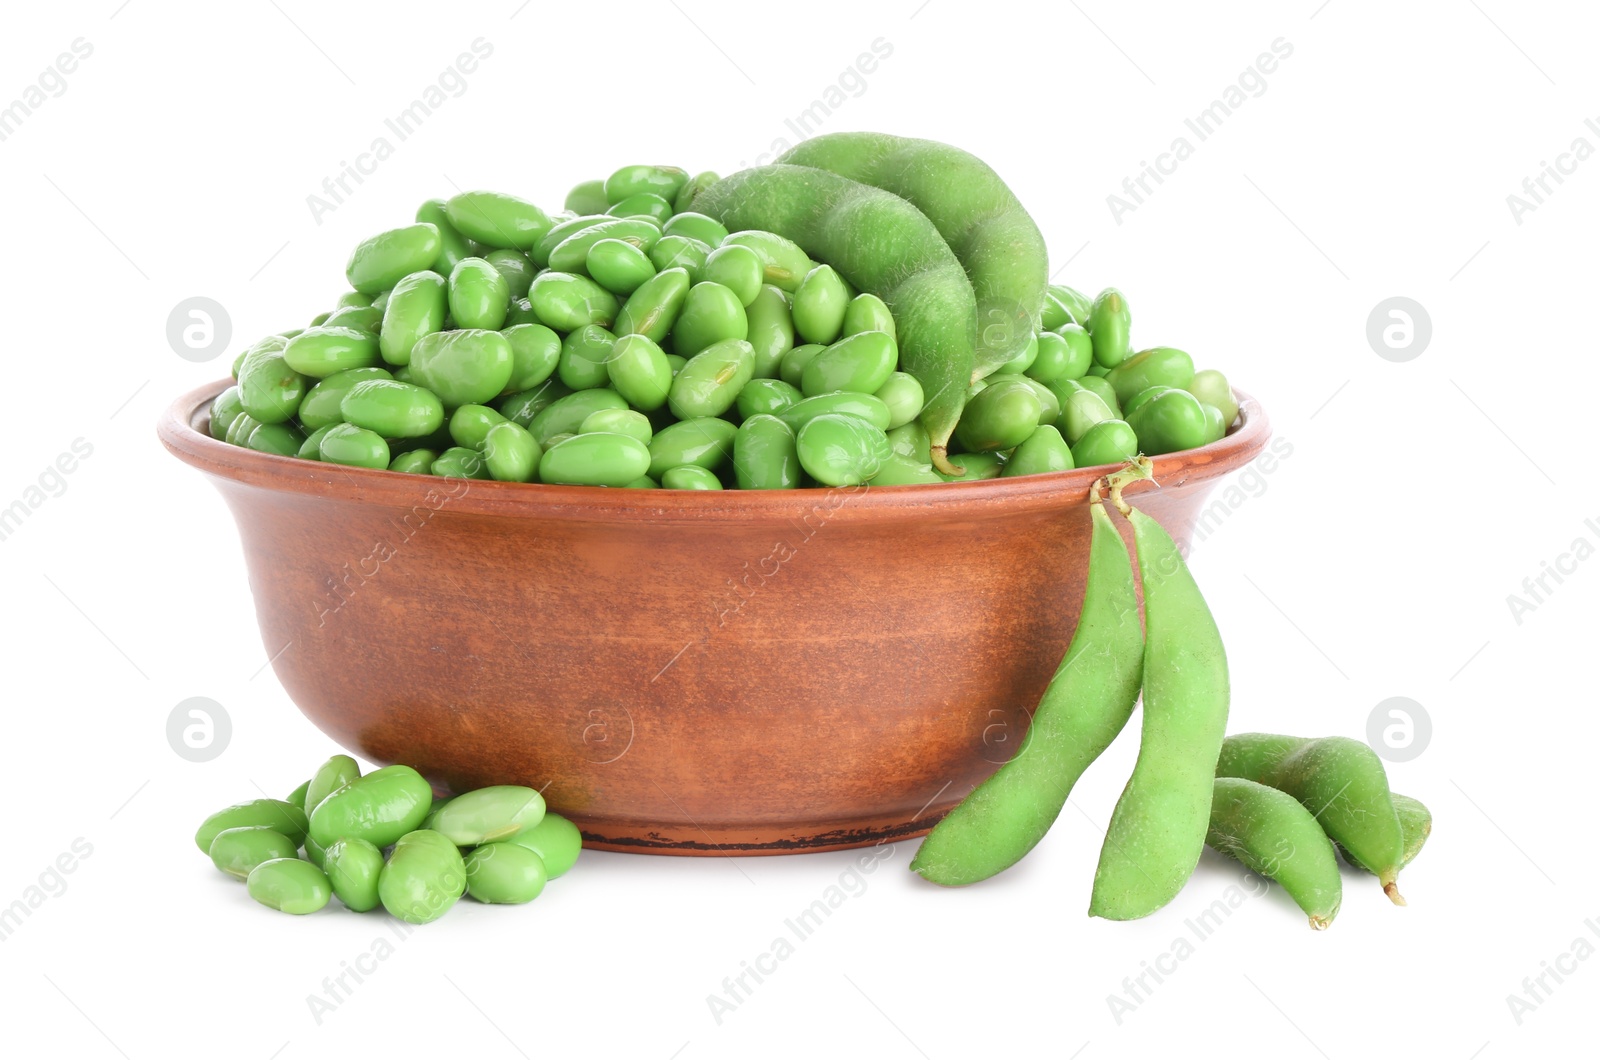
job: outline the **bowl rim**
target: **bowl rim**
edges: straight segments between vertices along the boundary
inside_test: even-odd
[[[446,480],[427,475],[338,465],[256,451],[217,440],[201,427],[209,422],[209,405],[234,381],[230,378],[203,384],[176,397],[157,419],[157,435],[166,449],[179,459],[216,478],[276,492],[407,510],[424,505],[436,507],[441,481],[470,482],[470,488],[453,491],[448,506],[455,513],[497,516],[533,516],[607,521],[648,515],[655,521],[781,522],[813,512],[830,495],[846,495],[828,508],[849,507],[856,516],[878,513],[894,518],[917,512],[930,516],[1057,508],[1083,502],[1092,483],[1106,474],[1112,465],[1024,476],[948,483],[771,490],[721,490],[622,489],[477,480]],[[1153,457],[1155,486],[1140,482],[1128,490],[1134,492],[1218,478],[1244,466],[1264,449],[1272,430],[1261,405],[1248,393],[1234,389],[1240,408],[1239,420],[1222,439],[1202,447]]]

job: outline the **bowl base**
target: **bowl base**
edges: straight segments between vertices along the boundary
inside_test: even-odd
[[[773,830],[754,831],[720,830],[716,833],[701,833],[698,838],[674,838],[652,830],[636,834],[619,834],[600,825],[590,825],[577,818],[585,848],[625,853],[699,857],[716,856],[768,856],[854,849],[921,837],[927,834],[944,815],[948,807],[910,822],[887,826],[842,828],[811,835],[775,835]]]

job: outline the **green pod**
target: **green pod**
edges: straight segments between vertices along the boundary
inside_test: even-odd
[[[484,258],[468,257],[459,262],[451,272],[448,282],[448,300],[451,319],[457,328],[470,329],[498,330],[503,326],[509,305],[510,291],[504,275]]]
[[[651,192],[641,192],[626,197],[608,208],[607,214],[617,217],[647,217],[662,225],[672,214],[671,201]]]
[[[534,203],[503,193],[487,191],[470,191],[457,194],[445,202],[445,212],[451,224],[464,235],[490,248],[507,248],[522,251],[530,250],[555,225],[548,215]]]
[[[780,289],[770,285],[763,285],[752,300],[746,304],[747,331],[746,340],[750,342],[755,352],[755,377],[760,378],[774,378],[779,376],[782,362],[794,345],[795,331],[787,297]]]
[[[600,409],[586,417],[576,433],[615,433],[631,436],[647,446],[654,433],[649,418],[642,413],[631,409]]]
[[[392,458],[389,467],[390,471],[412,474],[431,474],[434,461],[438,455],[437,451],[429,448],[421,448],[402,453]]]
[[[381,470],[386,470],[391,459],[391,452],[383,436],[372,431],[347,423],[330,426],[319,443],[318,452],[320,460],[327,463]]]
[[[608,365],[613,355],[616,336],[600,325],[585,325],[570,332],[563,341],[558,361],[557,374],[562,383],[574,391],[603,387],[609,382]]]
[[[1421,851],[1432,831],[1432,815],[1426,806],[1418,800],[1398,793],[1390,793],[1396,811],[1402,835],[1402,848],[1401,869],[1410,864]],[[1340,856],[1349,864],[1366,872],[1364,867],[1342,848],[1338,847]]]
[[[1021,379],[1002,378],[988,385],[967,403],[956,430],[956,436],[964,448],[973,452],[1006,450],[1020,445],[1037,429],[1043,406],[1036,392]]]
[[[333,893],[348,908],[355,912],[367,912],[379,906],[379,882],[384,864],[384,858],[379,848],[364,839],[348,838],[335,842],[324,850],[321,867],[328,879]]]
[[[862,332],[836,341],[808,360],[802,368],[800,388],[807,397],[837,391],[852,391],[860,393],[875,393],[885,385],[895,370],[898,354],[893,337],[883,332]],[[915,378],[906,374],[914,383]]]
[[[898,452],[891,452],[890,456],[882,463],[878,473],[869,481],[869,485],[878,486],[938,484],[947,480],[932,469],[931,465],[917,459]]]
[[[735,434],[733,440],[733,461],[737,484],[740,489],[791,489],[799,487],[801,471],[794,432],[780,419],[767,413],[758,413],[746,418]]]
[[[453,798],[428,817],[425,827],[443,835],[458,846],[474,846],[507,838],[523,830],[537,825],[544,815],[546,802],[536,789],[515,785],[497,785],[466,792]]]
[[[298,844],[274,829],[264,826],[245,826],[222,830],[212,841],[209,852],[213,864],[222,872],[237,879],[246,879],[257,865],[274,859],[298,857]]]
[[[312,327],[289,340],[282,351],[282,357],[289,367],[302,375],[321,379],[349,369],[375,366],[380,363],[377,336],[365,331],[339,327]]]
[[[1146,401],[1128,416],[1128,422],[1138,436],[1141,451],[1148,455],[1157,455],[1197,448],[1209,440],[1208,426],[1204,408],[1198,399],[1184,390],[1167,390]]]
[[[294,857],[285,857],[262,862],[251,871],[247,880],[247,890],[251,898],[271,909],[295,915],[303,915],[318,911],[326,906],[332,895],[331,887],[325,875],[317,866]]]
[[[539,824],[503,841],[524,847],[539,855],[546,868],[550,879],[564,875],[576,862],[580,854],[582,841],[581,833],[573,823],[564,817],[547,812]]]
[[[655,411],[666,403],[674,379],[666,355],[656,343],[642,334],[625,334],[616,340],[605,366],[610,384],[629,405],[646,412]]]
[[[1309,917],[1311,927],[1319,931],[1327,928],[1339,912],[1343,887],[1333,847],[1316,818],[1294,798],[1273,788],[1244,779],[1222,778],[1215,779],[1206,843],[1220,853],[1236,859],[1256,873],[1279,883]]]
[[[901,368],[916,377],[929,398],[922,417],[934,442],[930,456],[942,472],[954,470],[946,457],[947,445],[961,412],[972,375],[977,316],[973,288],[962,265],[934,223],[906,198],[823,171],[798,166],[770,165],[747,170],[716,183],[695,200],[698,208],[733,229],[759,229],[796,242],[806,253],[828,262],[856,289],[879,296],[890,309],[898,327]],[[768,264],[766,281],[791,290],[799,285],[787,286]],[[727,241],[756,233],[736,231]],[[747,241],[759,254],[763,248]]]
[[[409,364],[412,349],[421,338],[442,329],[449,309],[448,283],[440,274],[430,271],[422,271],[406,276],[396,284],[387,302],[379,335],[379,350],[384,361],[393,365]]]
[[[554,400],[529,421],[527,428],[542,448],[547,452],[555,435],[577,433],[588,416],[601,409],[624,409],[628,404],[619,393],[603,387],[572,393]]]
[[[781,380],[798,389],[803,385],[804,372],[810,361],[823,352],[827,347],[816,344],[803,344],[791,348],[783,354],[779,367],[778,376]]]
[[[529,431],[520,425],[509,421],[504,421],[490,427],[485,436],[482,452],[485,466],[491,478],[498,481],[531,482],[536,477],[542,450]]]
[[[540,321],[555,330],[569,332],[589,324],[608,326],[617,317],[618,305],[616,297],[588,277],[572,273],[548,270],[536,276],[529,293],[529,301]]]
[[[796,332],[807,342],[828,345],[838,340],[842,330],[845,313],[852,294],[832,266],[820,265],[808,272],[795,291],[792,312]]]
[[[214,399],[209,411],[209,419],[208,432],[213,439],[222,440],[226,439],[227,429],[238,416],[244,413],[238,385],[233,385],[225,389]]]
[[[548,268],[561,272],[578,272],[583,269],[589,251],[594,244],[605,239],[616,239],[628,242],[648,253],[662,237],[659,225],[645,218],[609,218],[595,224],[579,228],[549,252]]]
[[[1024,441],[1017,446],[1002,470],[1001,477],[1012,477],[1072,470],[1075,466],[1070,448],[1057,429],[1053,426],[1045,425],[1040,427]]]
[[[742,304],[748,308],[762,290],[764,265],[758,255],[748,247],[737,245],[717,247],[709,253],[699,271],[699,278],[704,281],[720,283],[731,290]]]
[[[774,415],[787,409],[800,401],[803,396],[798,389],[778,379],[766,378],[753,378],[742,387],[736,401],[736,411],[741,421],[758,414]]]
[[[259,452],[285,456],[296,456],[300,447],[304,444],[305,436],[297,427],[287,423],[259,424],[250,433],[246,443],[248,447]]]
[[[354,289],[368,295],[374,295],[393,287],[406,276],[429,268],[438,258],[442,243],[438,226],[424,222],[386,231],[362,241],[351,254],[346,269],[346,277]]]
[[[332,756],[318,767],[307,784],[304,804],[308,806],[308,813],[329,795],[359,778],[361,774],[359,765],[353,757],[342,754]]]
[[[413,438],[424,437],[437,431],[444,423],[444,407],[437,395],[423,387],[391,380],[360,381],[346,393],[340,404],[341,416],[345,422],[377,433],[385,438]]]
[[[473,449],[481,452],[485,445],[489,431],[495,426],[509,421],[499,411],[487,406],[474,404],[460,406],[451,413],[448,432],[451,439],[457,446]]]
[[[525,252],[508,249],[496,249],[484,255],[483,260],[489,263],[499,273],[506,283],[508,291],[508,300],[525,297],[529,289],[536,270]],[[458,317],[457,321],[458,327],[461,323]]]
[[[863,420],[880,431],[887,431],[892,416],[887,405],[874,395],[851,392],[837,392],[805,398],[777,414],[796,433],[811,419],[821,415],[845,415]]]
[[[510,345],[513,361],[512,375],[505,387],[506,392],[515,393],[532,389],[549,379],[556,372],[562,349],[562,337],[546,325],[535,323],[523,323],[504,328],[501,333]]]
[[[714,219],[700,213],[680,210],[665,222],[662,229],[663,236],[676,235],[694,239],[711,247],[718,247],[728,235],[727,229]]]
[[[711,343],[694,355],[671,381],[668,398],[668,406],[673,415],[682,420],[719,416],[733,406],[741,389],[752,379],[754,366],[754,350],[749,343],[738,337]]]
[[[1093,887],[1090,915],[1121,920],[1145,916],[1171,901],[1192,873],[1203,849],[1209,823],[1214,772],[1225,731],[1229,699],[1228,671],[1222,641],[1207,605],[1175,544],[1156,521],[1134,508],[1126,512],[1133,529],[1146,621],[1146,639],[1143,670],[1143,720],[1138,758],[1108,826]]]
[[[433,223],[440,233],[440,249],[432,263],[424,268],[430,268],[440,276],[446,276],[458,261],[472,254],[471,242],[448,220],[444,199],[434,198],[423,202],[416,211],[415,221]]]
[[[1224,428],[1231,426],[1237,418],[1239,411],[1238,402],[1225,376],[1221,372],[1214,369],[1205,369],[1195,373],[1192,380],[1183,387],[1194,395],[1203,403],[1217,408],[1221,414],[1224,421]]]
[[[907,201],[929,219],[965,270],[975,295],[977,346],[972,375],[981,378],[1015,357],[1039,325],[1048,279],[1048,255],[1042,233],[1017,198],[995,171],[976,156],[941,142],[866,132],[840,132],[808,138],[778,157],[780,162],[819,168],[882,189]]]
[[[945,481],[958,482],[967,482],[998,478],[1002,473],[1005,462],[999,454],[990,452],[954,454],[950,458],[950,463],[960,470],[958,474],[947,474],[936,471]]]
[[[283,423],[294,417],[311,384],[305,376],[291,367],[281,352],[267,347],[261,347],[247,354],[240,368],[236,392],[243,411],[262,423]]]
[[[619,336],[634,334],[644,335],[657,344],[662,343],[675,324],[685,302],[692,283],[685,269],[670,269],[658,273],[631,294],[616,316],[614,331]]]
[[[541,269],[549,266],[550,256],[558,246],[571,236],[579,232],[616,220],[604,213],[603,209],[592,214],[586,214],[563,221],[556,225],[528,252],[531,260],[536,267]],[[589,244],[584,244],[585,255]]]
[[[672,468],[664,472],[660,482],[660,488],[672,490],[704,490],[719,491],[723,489],[721,481],[714,473],[695,465],[686,465]]]
[[[671,166],[635,164],[621,167],[612,173],[602,184],[607,203],[616,204],[632,196],[647,193],[656,195],[669,202],[673,201],[689,179],[687,172],[680,168]]]
[[[845,336],[871,331],[881,331],[893,338],[897,335],[893,317],[884,301],[875,295],[868,293],[855,296],[847,305],[841,332]]]
[[[1130,426],[1122,420],[1112,419],[1093,424],[1072,446],[1071,451],[1075,467],[1083,468],[1123,464],[1134,459],[1138,453],[1137,437]]]
[[[667,469],[692,464],[713,471],[719,471],[731,456],[737,426],[722,418],[697,418],[674,423],[657,430],[648,447],[650,462],[646,474],[658,481]]]
[[[429,474],[440,477],[486,480],[490,478],[486,463],[481,453],[473,449],[457,446],[446,449],[435,458],[429,468]]]
[[[703,171],[689,178],[673,199],[675,217],[691,211],[693,203],[702,191],[719,181],[719,177],[714,171]]]
[[[286,836],[298,846],[307,835],[307,818],[302,808],[282,800],[262,798],[229,806],[207,817],[195,834],[195,842],[201,852],[209,855],[212,843],[218,834],[227,829],[256,826],[271,828]]]
[[[935,826],[917,850],[910,867],[930,881],[947,886],[965,885],[992,877],[1020,860],[1040,841],[1057,818],[1078,779],[1124,729],[1138,698],[1143,664],[1143,640],[1135,585],[1126,546],[1096,493],[1091,504],[1091,531],[1086,584],[1079,618],[1070,643],[1034,714],[1027,732],[1015,755]]]
[[[672,332],[674,353],[689,359],[708,347],[726,340],[745,340],[748,333],[748,320],[744,307],[732,291],[720,284],[709,282],[701,282],[693,285],[688,292]]]
[[[1117,367],[1130,353],[1129,338],[1131,316],[1125,297],[1116,288],[1107,288],[1095,297],[1086,326],[1092,341],[1093,356],[1096,363],[1108,369]]]
[[[432,791],[427,781],[410,766],[392,765],[371,772],[334,791],[315,806],[310,815],[310,835],[325,849],[341,838],[362,838],[379,847],[387,846],[419,826],[431,809]]]
[[[649,448],[634,438],[617,434],[595,433],[574,435],[551,445],[544,453],[539,464],[540,481],[551,484],[606,486],[620,487],[627,485],[645,474],[652,464]]]
[[[299,417],[301,424],[314,432],[323,427],[343,422],[342,404],[344,396],[360,382],[372,380],[392,380],[392,375],[387,369],[376,367],[345,370],[326,377],[312,387],[300,404]]]
[[[405,922],[418,925],[432,922],[447,913],[466,891],[465,866],[459,850],[450,840],[436,832],[416,829],[400,837],[379,875],[378,894],[382,905],[390,914]]]
[[[573,187],[564,198],[563,208],[567,211],[580,215],[603,213],[609,204],[604,191],[604,181],[599,178],[581,182]]]
[[[1148,387],[1162,385],[1179,389],[1187,388],[1194,379],[1193,361],[1187,352],[1171,347],[1154,347],[1131,355],[1110,370],[1105,377],[1113,387],[1119,402],[1125,407],[1129,399]]]
[[[598,241],[589,248],[585,260],[585,270],[591,278],[616,296],[625,298],[658,272],[648,255],[634,244],[619,239],[607,238]]]
[[[514,360],[509,341],[496,330],[463,329],[424,336],[414,347],[409,367],[414,382],[434,392],[447,407],[489,402],[503,393],[514,369]]]
[[[813,479],[826,486],[846,486],[864,483],[874,477],[892,452],[882,429],[854,416],[835,414],[824,414],[807,420],[796,434],[796,448],[801,466]]]
[[[548,873],[540,856],[531,849],[512,843],[491,843],[471,851],[465,858],[466,891],[474,900],[488,904],[523,904],[538,898],[548,879]]]

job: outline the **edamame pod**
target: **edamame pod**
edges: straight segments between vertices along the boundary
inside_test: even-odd
[[[1432,815],[1426,806],[1418,800],[1398,793],[1392,793],[1391,797],[1396,809],[1402,835],[1403,845],[1401,865],[1402,869],[1411,863],[1420,852],[1431,834],[1432,826]],[[1348,864],[1366,871],[1347,851],[1335,844],[1341,856]]]
[[[1308,916],[1312,929],[1325,930],[1339,912],[1342,894],[1341,879],[1332,844],[1313,815],[1292,797],[1273,788],[1244,779],[1220,778],[1215,780],[1206,843],[1214,849],[1245,864],[1250,870],[1278,882]]]

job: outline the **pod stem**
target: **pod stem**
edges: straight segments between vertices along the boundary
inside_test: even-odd
[[[1129,462],[1122,470],[1107,477],[1103,480],[1109,487],[1111,501],[1125,517],[1133,509],[1123,500],[1122,493],[1124,487],[1134,482],[1145,480],[1153,481],[1153,466],[1148,457],[1141,455]]]
[[[935,468],[947,475],[962,476],[966,475],[966,469],[953,464],[949,460],[947,454],[948,450],[946,445],[932,445],[930,449],[931,462]]]
[[[1388,896],[1392,903],[1398,906],[1406,906],[1408,903],[1398,890],[1397,881],[1394,879],[1390,879],[1382,883],[1384,893]]]
[[[1325,930],[1332,924],[1332,917],[1316,916],[1314,915],[1309,917],[1309,922],[1312,929],[1319,931]]]

